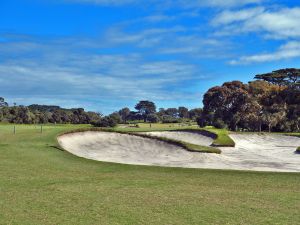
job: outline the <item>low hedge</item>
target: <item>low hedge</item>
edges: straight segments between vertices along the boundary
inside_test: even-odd
[[[61,136],[67,134],[82,132],[90,131],[94,131],[111,132],[136,136],[144,138],[148,138],[165,142],[174,145],[184,148],[185,150],[193,152],[210,153],[220,154],[221,152],[222,151],[214,147],[204,146],[192,144],[190,143],[177,140],[163,137],[152,136],[150,135],[132,132],[120,131],[116,131],[110,128],[106,129],[107,128],[83,128],[81,129],[80,129],[68,131],[58,135],[59,136]]]

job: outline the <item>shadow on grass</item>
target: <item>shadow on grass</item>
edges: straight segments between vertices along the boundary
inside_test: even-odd
[[[53,145],[50,145],[47,147],[56,149],[58,150],[63,151],[65,150],[61,148],[61,147]]]

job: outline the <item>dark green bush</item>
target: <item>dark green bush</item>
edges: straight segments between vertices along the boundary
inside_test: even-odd
[[[98,127],[114,127],[118,124],[116,120],[112,117],[107,116],[105,117],[104,117],[97,121],[92,124],[93,126]]]
[[[215,128],[222,129],[227,128],[227,126],[223,120],[219,119],[218,119],[214,121],[213,120],[213,125]]]

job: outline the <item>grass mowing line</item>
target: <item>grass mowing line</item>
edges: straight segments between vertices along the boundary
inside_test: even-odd
[[[188,151],[192,152],[207,153],[211,153],[220,154],[221,152],[222,151],[214,147],[204,146],[193,144],[186,142],[168,138],[155,136],[148,135],[146,134],[136,133],[125,131],[117,131],[113,129],[107,128],[86,128],[82,129],[79,129],[65,132],[57,136],[62,136],[62,135],[80,132],[91,131],[113,132],[116,133],[125,134],[134,136],[138,136],[144,138],[150,138],[150,139],[162,141],[167,143],[181,147]]]

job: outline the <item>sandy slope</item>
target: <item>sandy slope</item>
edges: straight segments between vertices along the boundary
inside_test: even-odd
[[[154,136],[170,138],[170,139],[174,139],[190,143],[198,145],[206,146],[210,146],[212,144],[213,140],[212,138],[201,135],[200,134],[195,132],[181,131],[165,131],[163,132],[146,132],[144,133],[150,135]]]
[[[246,170],[271,171],[300,172],[300,154],[294,154],[296,146],[300,146],[300,138],[277,135],[234,134],[230,136],[236,141],[236,148],[222,148],[222,155],[213,154],[189,152],[179,147],[175,146],[159,141],[130,135],[104,132],[82,132],[60,136],[58,140],[61,146],[68,151],[78,156],[101,161],[113,162],[129,164],[146,165],[172,166],[176,167],[199,168],[233,169]],[[185,132],[179,132],[171,137],[190,142],[191,137],[196,138],[191,142],[199,144],[198,140],[206,140],[201,145],[209,145],[207,138],[199,134],[190,134],[191,136],[185,139],[189,135]]]

